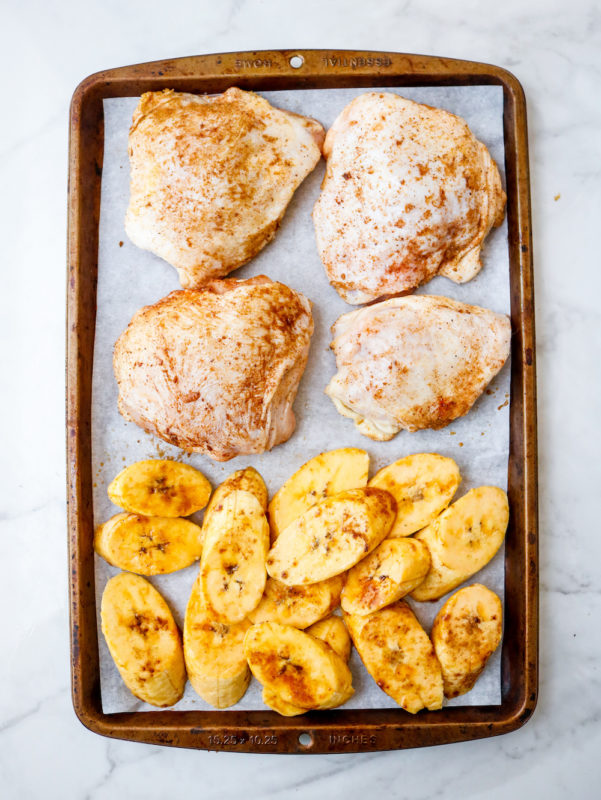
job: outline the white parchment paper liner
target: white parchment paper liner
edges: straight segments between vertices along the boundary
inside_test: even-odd
[[[335,358],[329,349],[331,324],[341,315],[353,309],[330,287],[316,249],[311,214],[325,169],[323,161],[296,192],[274,241],[251,262],[232,275],[238,278],[264,274],[306,294],[313,302],[315,328],[308,365],[295,402],[297,428],[290,441],[261,456],[240,457],[221,465],[201,455],[187,456],[124,420],[117,411],[117,389],[112,370],[113,345],[136,311],[180,287],[175,270],[164,261],[130,244],[123,229],[129,193],[128,132],[137,97],[104,100],[105,136],[99,239],[98,296],[93,381],[93,460],[95,525],[99,524],[118,511],[107,499],[106,486],[125,465],[144,458],[178,458],[199,468],[215,486],[231,472],[251,464],[259,470],[272,494],[300,465],[319,452],[343,446],[363,447],[371,454],[371,473],[402,456],[418,452],[436,452],[456,459],[463,478],[457,497],[477,485],[495,485],[506,489],[509,442],[509,410],[510,372],[508,363],[468,415],[440,431],[402,432],[390,442],[376,443],[357,433],[351,420],[340,416],[322,391],[335,371]],[[454,112],[466,120],[476,137],[486,144],[504,177],[503,106],[502,86],[467,86],[463,87],[398,87],[381,89]],[[418,293],[439,294],[508,314],[510,309],[507,231],[505,223],[489,235],[483,253],[484,268],[474,280],[461,286],[439,277],[420,289]],[[262,93],[272,104],[318,119],[327,129],[346,104],[366,89],[328,89]],[[154,710],[133,697],[122,681],[107,649],[98,619],[102,705],[105,713]],[[397,707],[393,701],[375,685],[354,650],[350,663],[356,695],[343,707],[357,709]],[[183,626],[186,603],[198,569],[196,565],[176,573],[149,579],[168,600],[179,626]],[[500,647],[471,692],[448,703],[452,705],[500,704]],[[504,548],[471,582],[483,582],[503,598],[504,592]],[[96,556],[96,594],[98,611],[104,586],[116,570]],[[255,679],[235,709],[263,709],[260,686]],[[436,603],[412,604],[427,631],[445,598]],[[182,710],[211,708],[187,685],[184,697],[174,708]]]

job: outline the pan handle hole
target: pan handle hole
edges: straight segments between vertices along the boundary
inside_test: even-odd
[[[290,66],[294,69],[299,69],[304,63],[304,58],[300,55],[295,55],[289,58],[289,62]]]
[[[304,732],[300,734],[298,738],[299,745],[306,750],[313,746],[314,741],[313,736],[309,733]]]

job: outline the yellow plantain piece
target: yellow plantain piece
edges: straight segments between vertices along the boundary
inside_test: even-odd
[[[350,657],[351,645],[350,637],[341,617],[332,615],[310,626],[306,632],[325,643],[347,663]],[[285,701],[281,697],[269,684],[263,687],[262,699],[264,703],[273,710],[284,716],[295,716],[305,713],[309,710]]]
[[[204,542],[200,568],[201,589],[218,618],[224,622],[240,622],[259,604],[265,588],[266,576],[265,562],[269,546],[269,528],[263,509],[254,495],[244,490],[234,490],[226,495],[205,517],[203,526]]]
[[[205,517],[229,494],[234,491],[240,490],[249,492],[255,496],[264,511],[267,509],[268,495],[266,486],[260,474],[252,466],[234,472],[221,484],[217,488],[213,494],[206,512]]]
[[[409,607],[405,602],[400,601],[368,616],[344,614],[344,618],[354,644],[367,670],[381,689],[407,711],[414,714],[423,709],[436,710],[442,708],[443,696],[443,683],[440,665],[436,657],[432,643]]]
[[[501,488],[484,486],[471,490],[445,510],[434,522],[416,534],[415,538],[427,544],[433,564],[425,579],[411,594],[412,598],[418,601],[435,600],[452,590],[484,567],[495,555],[503,542],[509,519],[508,497]]]
[[[274,496],[269,506],[269,517],[272,539],[272,543],[286,527],[308,509],[325,498],[349,489],[364,488],[367,484],[369,464],[369,456],[366,451],[355,448],[343,448],[322,453],[308,461],[287,480]]]
[[[347,629],[341,617],[336,615],[332,615],[319,621],[308,628],[306,632],[323,641],[328,645],[347,663],[351,653],[351,640]]]
[[[302,708],[286,702],[272,689],[268,686],[264,686],[262,693],[262,699],[264,704],[281,715],[291,717],[307,713],[308,709]]]
[[[431,560],[427,546],[420,541],[410,538],[391,539],[387,538],[366,558],[349,570],[341,598],[342,609],[348,613],[363,615],[372,613],[406,596],[423,581],[430,568]]]
[[[461,479],[458,466],[453,459],[436,454],[423,453],[411,455],[396,461],[381,470],[370,480],[369,485],[386,490],[395,498],[397,505],[397,517],[388,538],[394,538],[408,536],[426,526],[433,520],[448,506],[460,483]]]
[[[333,708],[343,704],[354,694],[351,673],[343,659],[323,641],[305,632],[292,627],[271,622],[253,625],[247,632],[244,643],[244,650],[252,673],[269,691],[285,705],[308,710]]]
[[[387,535],[395,518],[396,504],[391,495],[375,487],[343,491],[310,508],[292,523],[280,534],[268,555],[267,570],[270,576],[288,585],[299,585],[316,583],[344,572],[370,553]]]
[[[142,577],[129,573],[120,573],[108,581],[104,590],[101,603],[101,627],[110,652],[125,684],[136,697],[145,702],[161,708],[171,706],[178,702],[183,695],[186,679],[183,651],[179,632],[168,605],[158,591]]]
[[[218,620],[203,595],[200,586],[200,579],[196,578],[186,609],[184,628],[184,651],[186,666],[191,684],[198,695],[211,705],[219,709],[230,707],[239,701],[246,691],[251,677],[243,647],[244,637],[251,624],[245,619],[237,623],[223,623]]]
[[[344,584],[344,576],[336,576],[317,583],[301,586],[289,586],[273,578],[267,578],[264,594],[258,606],[248,614],[249,619],[254,623],[273,621],[292,626],[303,630],[331,613],[340,603],[341,592]]]
[[[502,638],[502,603],[497,595],[481,584],[474,584],[458,591],[449,598],[438,612],[432,628],[432,640],[436,654],[442,669],[445,696],[450,699],[466,693],[471,690]]]
[[[168,517],[149,517],[123,512],[114,516],[96,529],[94,543],[95,551],[110,564],[124,570],[147,576],[169,573],[188,567],[201,556],[203,538],[201,528],[188,520]]]
[[[132,464],[121,471],[108,487],[108,496],[113,503],[129,512],[149,516],[176,517],[185,517],[205,507],[211,494],[211,485],[204,475],[191,466],[170,460],[144,460]]]

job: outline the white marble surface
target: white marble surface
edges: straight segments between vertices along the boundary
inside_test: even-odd
[[[601,614],[598,409],[601,398],[601,275],[596,237],[601,222],[601,11],[596,0],[507,0],[503,3],[381,0],[373,3],[305,0],[300,4],[270,0],[214,0],[81,3],[4,0],[1,5],[5,96],[0,131],[0,218],[5,289],[1,294],[3,452],[0,539],[0,603],[4,609],[0,669],[0,798],[154,798],[196,796],[211,798],[363,797],[385,795],[396,798],[598,798],[601,794],[601,695],[599,618]],[[64,500],[64,392],[63,387],[67,121],[69,97],[81,77],[99,69],[163,57],[207,52],[296,46],[385,49],[472,59],[499,64],[513,71],[525,87],[529,112],[538,329],[541,549],[541,684],[538,710],[524,729],[501,738],[423,750],[353,756],[262,756],[180,751],[103,739],[83,729],[72,712],[69,689],[67,566]]]

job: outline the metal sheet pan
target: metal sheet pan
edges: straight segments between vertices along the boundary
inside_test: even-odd
[[[431,57],[388,53],[302,50],[217,54],[136,65],[98,73],[84,80],[74,93],[70,120],[67,363],[68,508],[71,578],[71,643],[73,704],[79,719],[91,730],[110,737],[192,748],[260,752],[354,752],[423,746],[485,737],[512,731],[525,723],[533,712],[537,694],[538,553],[537,542],[536,407],[534,317],[526,111],[522,87],[511,74],[496,66]],[[91,445],[91,397],[96,295],[99,206],[103,151],[103,99],[165,88],[195,92],[220,92],[232,85],[251,90],[422,85],[460,85],[494,84],[503,86],[511,292],[512,348],[510,426],[511,441],[507,483],[512,518],[506,539],[505,628],[502,656],[502,705],[448,708],[434,714],[410,715],[400,709],[340,710],[307,714],[299,718],[283,718],[271,711],[165,711],[103,715],[101,708],[94,586]],[[309,733],[310,743],[302,745],[298,736]]]

